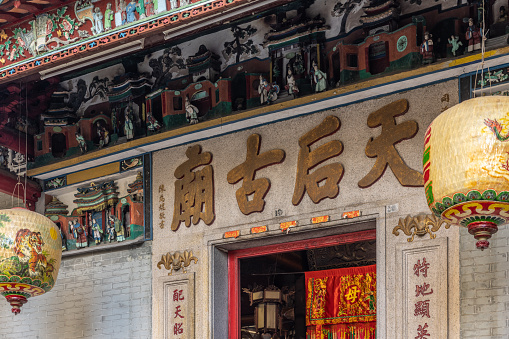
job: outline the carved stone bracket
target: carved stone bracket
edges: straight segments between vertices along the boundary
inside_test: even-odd
[[[191,251],[186,250],[183,254],[178,251],[173,254],[169,253],[162,255],[161,260],[157,264],[158,269],[161,269],[161,265],[164,265],[165,268],[171,271],[167,274],[172,276],[173,271],[179,271],[182,267],[183,273],[186,273],[186,267],[190,266],[192,260],[195,264],[198,262],[198,258],[194,257]]]
[[[446,224],[445,228],[447,229],[451,226],[433,214],[420,214],[416,216],[411,216],[409,215],[405,218],[400,218],[398,225],[393,230],[393,234],[397,236],[399,235],[399,230],[402,230],[406,235],[411,237],[406,240],[409,242],[413,242],[415,235],[422,236],[429,234],[431,239],[435,239],[437,235],[433,232],[437,232],[444,223]]]

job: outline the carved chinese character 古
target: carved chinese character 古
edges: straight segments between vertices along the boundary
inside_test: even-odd
[[[340,120],[335,116],[327,116],[324,121],[300,138],[299,143],[300,148],[297,167],[296,182],[292,201],[293,205],[298,205],[307,191],[310,198],[316,204],[325,198],[335,198],[339,192],[339,183],[343,175],[343,166],[339,163],[331,163],[316,169],[310,174],[311,170],[323,162],[339,155],[343,149],[343,144],[338,140],[332,140],[318,147],[312,151],[310,148],[312,144],[325,137],[333,134],[340,129]]]
[[[369,115],[367,123],[369,127],[374,128],[382,125],[382,130],[381,135],[375,138],[371,138],[366,146],[365,153],[370,158],[377,157],[376,161],[372,169],[364,178],[359,181],[358,186],[362,188],[368,187],[375,183],[384,173],[388,165],[402,186],[423,186],[424,182],[422,173],[412,169],[406,165],[394,145],[404,140],[413,138],[419,129],[416,121],[406,121],[400,124],[396,124],[395,117],[405,114],[408,110],[408,101],[405,99],[401,99],[385,106]]]
[[[424,257],[421,264],[421,262],[419,259],[417,262],[414,266],[414,275],[419,276],[421,272],[423,277],[427,277],[427,272],[429,268],[430,264],[431,263],[426,262],[426,258]]]
[[[252,134],[247,141],[247,146],[246,161],[230,171],[227,176],[227,180],[230,184],[234,184],[243,179],[242,186],[236,192],[236,197],[239,208],[243,214],[248,215],[254,212],[259,212],[263,211],[265,203],[264,198],[268,192],[270,187],[270,183],[269,179],[265,178],[254,179],[257,170],[283,161],[285,156],[285,151],[278,149],[272,150],[259,154],[261,139],[259,134]],[[248,197],[252,195],[251,201]]]
[[[172,231],[177,231],[182,221],[188,228],[191,223],[191,216],[194,226],[202,219],[208,226],[212,223],[215,217],[214,210],[214,199],[213,170],[211,165],[207,165],[212,161],[212,154],[208,152],[201,153],[201,147],[197,145],[187,148],[186,155],[189,159],[176,168],[174,175],[178,179],[175,183],[175,189],[174,212],[171,227]],[[202,170],[192,171],[199,166],[204,166]]]

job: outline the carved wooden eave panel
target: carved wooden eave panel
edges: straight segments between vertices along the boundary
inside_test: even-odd
[[[187,35],[191,35],[212,27],[227,23],[242,17],[252,15],[283,4],[292,0],[260,0],[256,1],[242,0],[206,0],[196,2],[184,8],[163,12],[153,16],[114,28],[93,36],[93,31],[88,32],[85,25],[79,26],[80,19],[72,16],[62,8],[58,15],[54,16],[56,24],[56,34],[62,34],[45,40],[44,50],[38,53],[39,40],[34,41],[35,37],[26,37],[30,30],[30,26],[13,29],[15,36],[11,36],[4,30],[0,30],[0,57],[0,83],[10,81],[38,73],[42,79],[91,66],[167,42]],[[92,22],[88,17],[86,22],[90,28]],[[66,33],[69,37],[62,43]],[[66,32],[62,25],[70,29]],[[17,46],[16,52],[12,46]],[[42,14],[50,16],[54,14]]]

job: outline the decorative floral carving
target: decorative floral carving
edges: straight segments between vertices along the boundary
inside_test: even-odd
[[[161,269],[161,265],[164,265],[165,268],[170,271],[167,275],[172,275],[173,271],[177,271],[182,268],[184,273],[186,273],[185,267],[190,266],[192,260],[195,264],[198,262],[198,258],[194,257],[191,251],[186,251],[182,254],[178,251],[173,254],[169,252],[161,257],[161,260],[157,264],[158,269]]]
[[[413,242],[415,235],[422,236],[429,234],[431,239],[437,238],[435,233],[439,230],[443,223],[446,223],[445,229],[449,229],[450,225],[442,220],[438,217],[432,214],[420,214],[416,216],[411,216],[409,215],[405,218],[400,218],[398,225],[393,230],[393,234],[397,236],[399,235],[399,230],[402,230],[406,235],[411,237],[406,240],[409,242]]]

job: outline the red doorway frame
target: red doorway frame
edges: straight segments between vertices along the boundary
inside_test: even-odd
[[[239,284],[240,280],[240,273],[239,260],[241,259],[278,253],[304,250],[338,245],[343,244],[376,239],[376,229],[372,229],[363,231],[311,239],[290,242],[250,248],[246,249],[230,251],[228,253],[228,316],[229,322],[228,327],[229,339],[240,339],[240,288]]]

